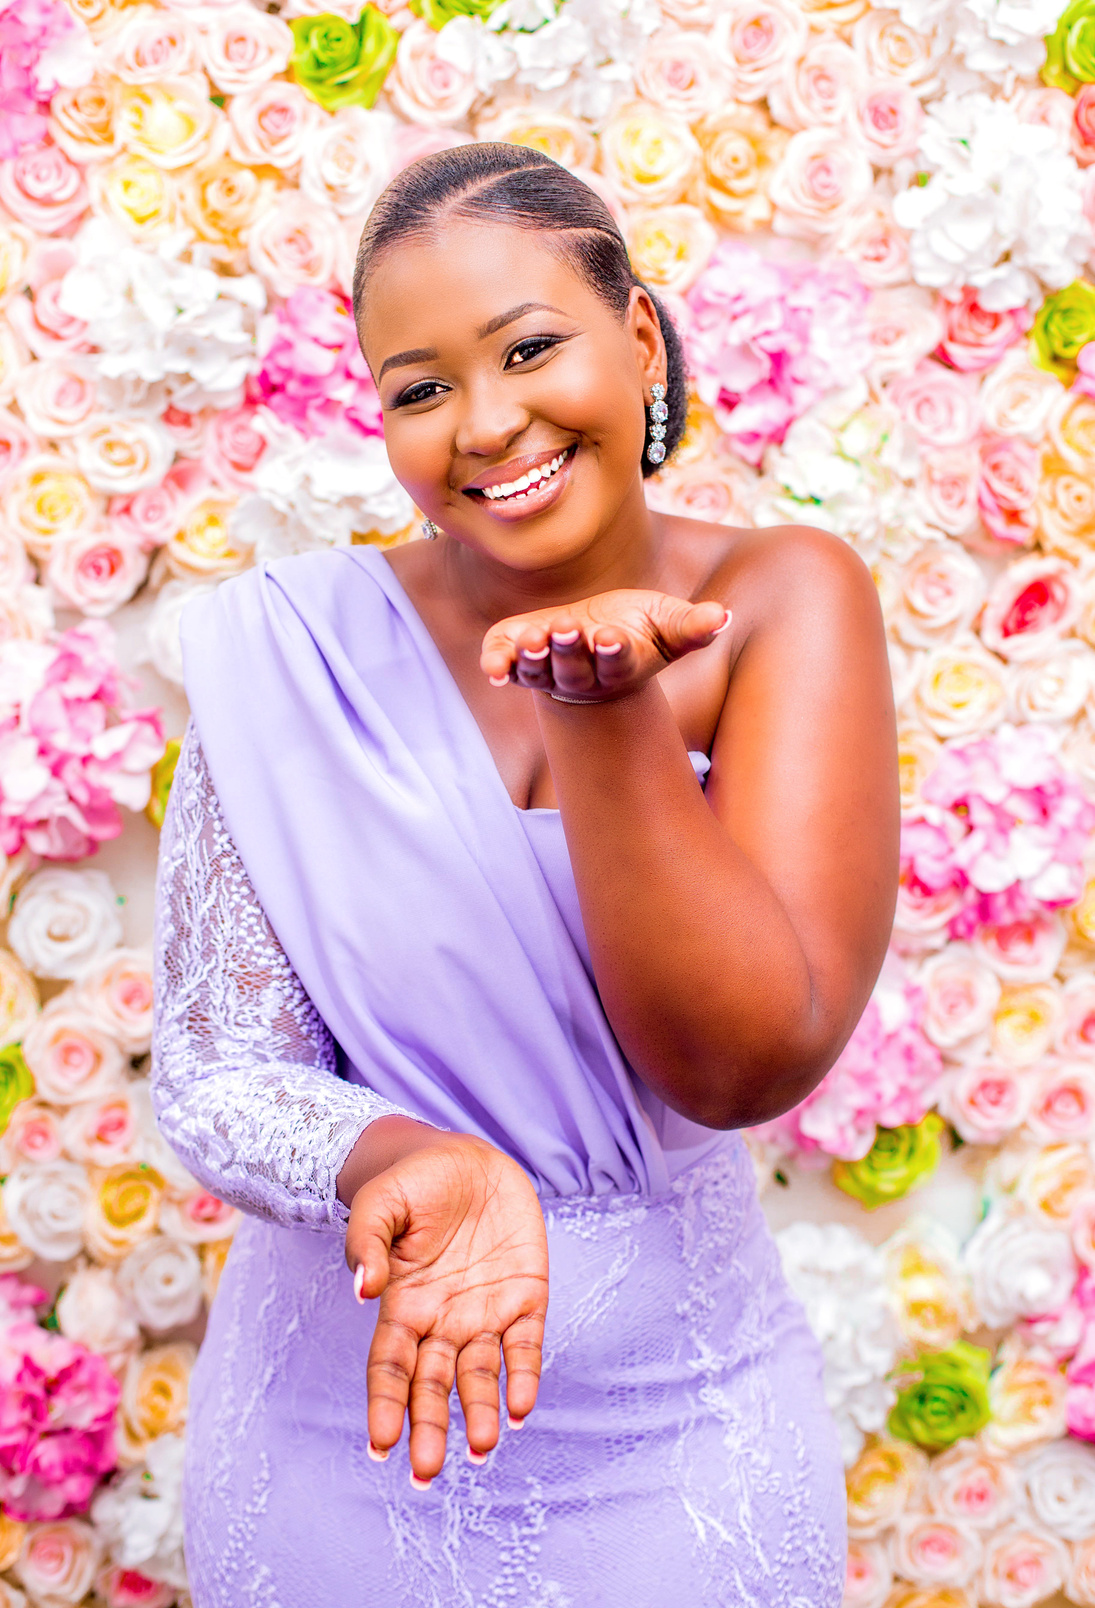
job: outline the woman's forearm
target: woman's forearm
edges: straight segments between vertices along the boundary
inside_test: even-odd
[[[464,1139],[466,1135],[456,1135],[404,1116],[392,1115],[377,1119],[362,1132],[338,1174],[337,1191],[339,1200],[349,1209],[357,1192],[363,1185],[401,1160],[419,1150],[447,1143],[457,1138]]]
[[[812,1085],[840,1045],[831,1025],[817,1020],[809,967],[792,923],[770,885],[709,808],[698,785],[672,712],[656,679],[615,702],[577,707],[537,695],[539,719],[567,838],[598,987],[610,1022],[636,1072],[668,1105],[715,1127],[758,1122],[793,1103]]]

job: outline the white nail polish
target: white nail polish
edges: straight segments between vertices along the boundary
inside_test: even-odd
[[[603,645],[598,643],[595,646],[596,653],[602,656],[613,656],[621,652],[623,647],[622,643]]]
[[[732,615],[728,610],[724,622],[712,632],[712,635],[717,635],[722,633],[729,628],[732,621]]]
[[[467,1458],[469,1462],[476,1466],[482,1466],[487,1463],[489,1454],[485,1452],[479,1452],[475,1450],[469,1445],[467,1448]]]
[[[367,1447],[367,1454],[371,1460],[380,1463],[386,1462],[390,1454],[389,1450],[382,1450],[369,1440]]]
[[[579,630],[575,628],[571,631],[560,633],[552,633],[551,640],[553,645],[558,646],[568,646],[577,642],[580,634]]]
[[[364,1286],[366,1274],[364,1264],[358,1264],[354,1276],[354,1281],[353,1286],[355,1298],[359,1304],[364,1304],[366,1298],[364,1292]]]
[[[409,1482],[414,1489],[421,1491],[429,1490],[432,1484],[432,1478],[421,1478],[412,1471],[409,1478]]]
[[[519,1430],[523,1429],[525,1421],[524,1419],[515,1418],[513,1415],[507,1415],[507,1420],[509,1428],[513,1430]]]
[[[542,649],[536,650],[524,649],[520,650],[526,658],[534,660],[541,660],[547,657],[550,652],[550,645],[545,645]]]
[[[493,675],[488,678],[491,685],[497,687],[508,686],[510,679],[509,675],[498,677]]]

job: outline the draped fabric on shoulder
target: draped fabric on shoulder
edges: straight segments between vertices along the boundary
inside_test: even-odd
[[[659,1193],[669,1186],[665,1158],[578,950],[561,917],[481,733],[442,658],[390,566],[377,550],[362,547],[289,558],[249,572],[189,606],[182,620],[186,686],[197,730],[229,830],[277,938],[346,1059],[346,1076],[436,1126],[477,1133],[509,1153],[527,1170],[542,1195]]]

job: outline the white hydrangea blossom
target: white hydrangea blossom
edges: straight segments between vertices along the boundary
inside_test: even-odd
[[[984,306],[1001,310],[1039,299],[1044,288],[1060,289],[1078,276],[1092,248],[1092,232],[1084,214],[1082,173],[1073,157],[1060,148],[1056,134],[1046,126],[1022,122],[1013,106],[980,93],[959,96],[952,93],[928,108],[919,148],[919,159],[928,176],[894,197],[894,215],[900,226],[911,231],[910,266],[916,282],[957,296],[966,285],[978,288]]]
[[[1001,83],[1016,75],[1035,77],[1045,61],[1045,37],[1054,31],[1066,0],[900,0],[899,9],[902,20],[922,34],[934,34],[938,42],[958,54],[968,68]]]
[[[308,439],[268,417],[263,426],[272,444],[253,475],[254,492],[244,495],[233,512],[231,526],[234,537],[254,547],[256,564],[297,552],[350,544],[354,535],[375,532],[388,537],[405,528],[413,520],[413,505],[391,470],[383,440],[363,437],[348,430],[334,429],[318,439]]]
[[[130,1469],[118,1483],[102,1490],[93,1503],[91,1514],[96,1531],[117,1564],[178,1589],[186,1588],[187,1578],[183,1554],[182,1496],[184,1445],[182,1436],[169,1434],[152,1441],[146,1449],[144,1463]]]
[[[236,406],[242,399],[244,381],[258,366],[255,343],[257,320],[266,305],[265,288],[256,274],[225,278],[206,266],[178,260],[186,240],[179,235],[155,252],[134,246],[117,226],[104,219],[92,218],[76,238],[77,262],[64,277],[59,299],[63,311],[87,322],[89,339],[99,350],[91,360],[103,381],[121,380],[138,393],[166,381],[166,399],[185,411]]]
[[[789,1285],[805,1308],[807,1318],[824,1354],[824,1395],[837,1424],[846,1463],[851,1464],[862,1450],[867,1433],[881,1433],[897,1394],[887,1378],[897,1358],[902,1339],[887,1299],[884,1257],[861,1235],[844,1225],[800,1222],[786,1227],[775,1238]]]

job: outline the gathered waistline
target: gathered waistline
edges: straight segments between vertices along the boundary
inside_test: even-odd
[[[743,1206],[755,1200],[753,1167],[744,1143],[729,1144],[680,1172],[664,1191],[652,1192],[639,1190],[628,1192],[578,1193],[540,1197],[540,1206],[547,1222],[606,1215],[622,1215],[632,1219],[635,1214],[677,1209],[685,1199],[711,1187],[725,1189],[728,1185],[741,1187]]]

